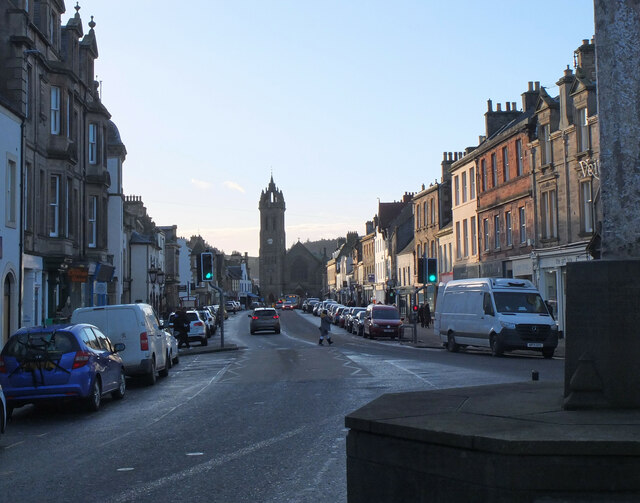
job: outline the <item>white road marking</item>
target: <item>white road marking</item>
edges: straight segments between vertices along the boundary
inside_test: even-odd
[[[251,454],[256,451],[300,434],[308,427],[302,426],[297,428],[238,450],[232,453],[218,456],[210,460],[151,482],[141,484],[134,488],[122,492],[107,501],[107,503],[115,503],[135,501],[144,496],[148,496],[151,491],[160,489],[164,486],[178,483],[189,478],[211,471],[213,469],[235,460]]]

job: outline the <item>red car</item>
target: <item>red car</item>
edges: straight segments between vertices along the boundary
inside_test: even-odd
[[[399,336],[400,328],[403,322],[399,314],[398,310],[395,306],[375,304],[372,304],[367,307],[364,318],[363,334],[364,338],[387,337],[395,338]]]
[[[288,302],[286,302],[282,304],[282,309],[285,310],[293,310],[294,308],[293,304]]]

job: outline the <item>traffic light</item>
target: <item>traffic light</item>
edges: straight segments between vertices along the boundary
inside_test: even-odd
[[[422,257],[418,258],[418,266],[417,270],[418,282],[422,284],[427,282],[426,281],[426,258]]]
[[[213,281],[214,277],[213,257],[213,253],[209,252],[205,252],[200,254],[200,279],[202,282]]]
[[[437,262],[437,258],[427,258],[427,282],[432,283],[437,282],[438,274]]]
[[[413,305],[413,312],[416,313],[417,313],[419,308],[418,309],[418,305]]]

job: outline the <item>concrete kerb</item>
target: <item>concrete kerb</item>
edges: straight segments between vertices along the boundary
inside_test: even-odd
[[[180,357],[197,355],[211,353],[240,350],[241,349],[247,349],[243,346],[239,346],[235,344],[225,344],[224,348],[217,344],[212,344],[210,340],[209,345],[205,346],[192,345],[190,349],[184,348],[179,348],[179,355]]]
[[[433,327],[422,327],[418,324],[417,329],[417,343],[412,343],[412,330],[408,330],[405,337],[399,342],[403,345],[411,346],[416,348],[425,349],[443,349],[444,347],[440,339],[434,332]],[[553,357],[564,358],[565,356],[565,338],[559,340],[557,348]]]

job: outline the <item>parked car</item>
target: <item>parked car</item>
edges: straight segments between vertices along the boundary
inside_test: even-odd
[[[1,384],[0,386],[0,433],[4,433],[6,429],[7,419],[7,406],[5,396]]]
[[[72,314],[70,323],[88,323],[94,325],[110,338],[113,343],[125,343],[126,349],[120,355],[124,361],[126,376],[143,376],[148,385],[155,384],[157,374],[163,377],[168,376],[170,365],[170,359],[166,336],[153,309],[150,305],[142,303],[77,308]]]
[[[252,313],[248,315],[251,319],[250,326],[250,333],[254,334],[259,331],[272,331],[278,335],[280,332],[280,321],[276,309],[272,308],[256,308]]]
[[[190,310],[186,312],[187,319],[190,321],[190,327],[188,335],[189,344],[193,341],[199,341],[202,346],[208,346],[208,337],[207,337],[205,321],[201,319],[199,312],[196,310]]]
[[[106,335],[95,326],[82,323],[20,329],[10,337],[0,353],[0,385],[6,395],[7,409],[10,415],[13,409],[29,403],[74,399],[83,401],[88,410],[97,411],[101,404],[102,396],[109,393],[116,399],[124,398],[126,383],[123,361],[119,354],[126,348],[123,343],[113,344]]]
[[[350,332],[352,332],[352,330],[355,318],[358,313],[366,311],[366,308],[362,307],[354,307],[350,308],[349,312],[346,317],[345,325],[345,329]]]
[[[208,309],[204,308],[198,310],[197,309],[198,313],[205,324],[205,330],[207,337],[211,337],[214,333],[216,329],[216,325],[215,320],[211,313]]]
[[[351,330],[352,333],[359,336],[363,336],[364,318],[366,311],[364,310],[358,312],[355,316],[352,323]]]
[[[403,323],[397,308],[390,305],[370,304],[365,311],[363,330],[363,334],[365,338],[388,337],[394,338],[399,337],[400,328]]]
[[[174,365],[179,363],[179,351],[177,338],[173,335],[172,330],[162,327],[165,334],[166,342],[169,349],[169,366],[170,368]]]
[[[234,302],[230,300],[226,301],[225,302],[225,307],[226,311],[235,314],[236,312],[236,306]]]

